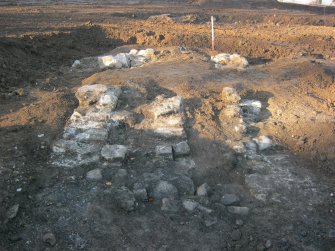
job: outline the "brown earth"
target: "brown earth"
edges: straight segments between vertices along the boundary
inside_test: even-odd
[[[335,17],[331,14],[325,16],[311,9],[291,10],[267,8],[249,9],[230,9],[223,6],[207,6],[162,4],[150,5],[59,5],[18,6],[0,6],[0,13],[0,154],[0,223],[6,222],[5,213],[11,205],[18,203],[22,205],[18,217],[0,226],[0,250],[22,250],[20,233],[28,224],[35,225],[34,211],[36,206],[34,196],[49,185],[47,177],[52,176],[54,171],[48,165],[51,144],[61,133],[65,123],[77,105],[74,95],[75,90],[83,84],[91,84],[103,79],[112,85],[127,86],[131,83],[144,89],[149,101],[162,92],[172,92],[187,99],[190,143],[198,162],[215,166],[226,161],[225,157],[216,158],[224,150],[211,142],[223,142],[229,137],[216,118],[222,107],[220,95],[223,86],[234,86],[243,98],[260,100],[264,106],[261,120],[257,124],[261,133],[269,135],[284,149],[296,156],[296,161],[329,183],[334,185],[335,164]],[[168,55],[150,66],[131,70],[106,71],[95,75],[91,73],[80,73],[69,70],[74,60],[89,56],[98,55],[111,51],[120,46],[116,51],[137,47],[153,47],[160,51],[173,46],[185,46],[196,51],[196,55]],[[219,52],[238,53],[248,58],[250,66],[244,73],[232,70],[218,71],[208,60],[208,55],[214,55]],[[210,15],[216,16],[216,51],[210,51]],[[322,250],[330,250],[334,240],[320,243]],[[331,199],[322,210],[329,212],[335,204]],[[228,182],[239,177],[233,173],[222,179]],[[170,12],[170,17],[148,17]],[[202,170],[200,176],[213,175]],[[208,150],[206,158],[200,154]],[[232,167],[227,165],[226,173]],[[299,247],[292,245],[292,251]],[[23,192],[16,192],[21,187]]]

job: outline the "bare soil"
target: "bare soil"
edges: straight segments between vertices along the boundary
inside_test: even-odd
[[[222,250],[260,250],[265,241],[271,239],[272,243],[268,250],[334,250],[335,240],[334,197],[329,195],[334,192],[335,154],[335,18],[331,10],[325,15],[319,10],[305,8],[290,10],[276,4],[264,6],[254,3],[239,9],[223,5],[170,4],[130,5],[81,5],[77,4],[0,6],[0,13],[0,246],[1,250]],[[78,104],[73,94],[80,86],[102,82],[128,90],[129,96],[122,96],[121,105],[133,109],[163,93],[168,96],[178,95],[185,98],[187,119],[186,130],[191,149],[191,155],[198,167],[191,176],[197,186],[207,181],[212,187],[234,183],[247,205],[255,209],[240,229],[243,238],[233,241],[229,235],[236,229],[235,218],[220,213],[218,226],[208,229],[201,223],[204,218],[179,214],[167,216],[159,212],[150,204],[132,214],[108,212],[96,205],[104,205],[105,197],[98,195],[90,210],[93,219],[76,218],[76,208],[66,208],[66,197],[81,212],[78,198],[89,197],[94,187],[81,180],[73,183],[69,178],[73,176],[84,177],[84,170],[55,170],[48,162],[53,141],[59,137],[67,120]],[[232,134],[227,123],[220,121],[220,113],[222,109],[221,92],[224,86],[233,86],[244,99],[260,100],[263,104],[262,117],[256,124],[257,130],[254,135],[270,135],[278,145],[275,151],[287,154],[291,163],[295,163],[297,175],[310,175],[324,188],[318,191],[322,201],[310,208],[304,203],[293,204],[294,196],[284,207],[255,202],[245,185],[244,174],[248,173],[247,165],[226,143],[228,139],[243,140]],[[156,62],[134,69],[107,70],[99,73],[71,71],[71,66],[75,59],[136,48],[151,47],[161,51],[177,47],[184,46],[194,51],[190,54],[167,54]],[[250,64],[246,71],[218,70],[208,59],[219,52],[238,53],[247,58]],[[210,51],[210,15],[216,16],[216,51]],[[57,244],[53,247],[42,241],[43,234],[50,231],[55,232]],[[11,221],[7,219],[7,212],[15,203],[20,205],[18,213]],[[60,204],[47,204],[48,193],[62,198]],[[63,227],[59,223],[62,216],[72,218]],[[146,170],[145,161],[141,159],[129,166],[141,165]],[[168,19],[149,16],[170,13]],[[135,231],[138,226],[146,235]],[[287,207],[292,209],[292,214],[286,213]]]

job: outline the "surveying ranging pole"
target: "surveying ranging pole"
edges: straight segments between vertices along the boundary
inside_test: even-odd
[[[330,6],[334,6],[335,8],[335,0],[277,0],[278,2],[285,3],[298,4],[303,5],[314,6],[325,7]]]
[[[215,48],[215,44],[214,39],[215,41],[214,28],[214,18],[215,17],[211,16],[211,25],[212,39],[212,50],[216,49]]]

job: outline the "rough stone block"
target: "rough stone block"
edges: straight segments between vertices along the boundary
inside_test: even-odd
[[[119,207],[127,211],[133,211],[135,208],[136,199],[135,199],[134,195],[128,188],[123,186],[123,187],[120,188],[116,190],[115,195],[116,202],[118,206]]]
[[[169,127],[158,127],[160,128],[156,128],[152,131],[155,131],[153,132],[163,137],[168,138],[179,137],[183,138],[185,137],[185,133],[184,128],[176,127],[177,128]]]
[[[175,114],[167,116],[162,116],[154,120],[153,127],[179,127],[181,128],[183,126],[184,122],[181,114],[179,113],[180,114]]]
[[[125,159],[126,155],[128,149],[127,146],[121,145],[106,145],[102,147],[101,154],[103,158],[109,161],[114,162],[121,162]]]
[[[107,55],[105,56],[101,56],[97,58],[98,64],[100,69],[111,68],[115,68],[119,69],[123,67],[122,62],[121,62],[117,59],[111,55]]]
[[[134,195],[136,199],[140,201],[144,201],[148,199],[148,195],[146,189],[144,188],[138,188],[140,189],[133,190]]]
[[[178,190],[180,195],[194,195],[195,191],[195,187],[192,179],[189,177],[185,175],[180,175],[178,176],[177,176],[168,180],[169,182],[175,186]]]
[[[97,181],[102,179],[103,178],[102,176],[101,169],[94,169],[92,170],[88,172],[87,171],[86,178],[88,180],[93,181]]]
[[[162,201],[161,210],[164,211],[171,212],[175,212],[179,211],[179,204],[177,200],[167,198],[163,198]]]
[[[248,215],[249,213],[249,208],[247,207],[243,207],[231,206],[226,207],[228,208],[228,212],[232,213],[233,214],[244,216]]]
[[[167,159],[173,160],[173,157],[172,146],[162,145],[159,145],[158,147],[157,145],[155,149],[156,155],[157,156],[163,157]]]
[[[177,96],[176,96],[169,98],[164,98],[160,96],[156,98],[156,99],[151,106],[151,109],[148,111],[155,119],[159,117],[181,112],[182,102],[183,101],[181,97]]]
[[[173,148],[174,157],[182,157],[186,156],[190,154],[190,148],[187,142],[185,141],[181,141],[183,142],[180,142],[174,145]]]
[[[225,194],[222,198],[222,203],[227,206],[238,205],[239,205],[240,201],[239,197],[234,194]]]
[[[178,192],[177,188],[170,183],[166,181],[159,181],[157,185],[155,187],[153,191],[154,198],[158,199],[167,198],[175,198],[178,196]]]
[[[96,153],[100,151],[101,147],[97,144],[92,144],[80,142],[73,140],[67,140],[61,139],[56,141],[53,145],[52,149],[54,153],[58,153],[64,154],[69,153],[73,153],[81,155]]]
[[[80,87],[77,91],[75,95],[76,97],[79,101],[81,106],[86,106],[91,105],[95,103],[99,100],[101,95],[105,93],[108,89],[108,87],[104,85],[100,84],[97,84],[93,85],[88,85]]]
[[[188,199],[187,199],[183,201],[182,204],[185,209],[189,212],[192,212],[199,207],[199,203],[195,201]]]
[[[100,141],[103,142],[107,140],[108,134],[108,130],[104,128],[95,128],[93,129],[89,129],[83,132],[77,134],[74,138],[79,141],[84,142]]]

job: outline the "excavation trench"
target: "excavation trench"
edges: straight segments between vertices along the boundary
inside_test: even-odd
[[[77,29],[64,32],[8,38],[0,43],[1,60],[1,137],[3,141],[1,148],[2,191],[6,191],[1,199],[4,209],[1,220],[1,245],[9,249],[20,250],[49,247],[53,249],[117,249],[121,246],[132,250],[145,249],[195,249],[270,248],[303,250],[310,247],[322,250],[332,246],[334,227],[329,209],[333,206],[331,179],[321,175],[333,173],[334,147],[334,123],[333,119],[334,99],[334,64],[331,60],[331,47],[327,42],[327,27],[320,29],[323,51],[321,57],[314,47],[301,54],[304,43],[308,44],[312,36],[302,42],[302,47],[295,46],[292,41],[262,41],[250,33],[241,34],[250,26],[239,26],[236,34],[230,37],[233,27],[218,31],[217,51],[245,55],[251,64],[245,70],[217,69],[209,56],[218,53],[208,51],[209,37],[203,23],[190,24],[186,33],[184,24],[174,23],[169,30],[151,21],[130,20],[120,29],[117,24],[86,25]],[[71,122],[73,112],[78,111],[84,117],[96,118],[100,116],[77,100],[75,94],[81,86],[94,86],[119,89],[111,121],[108,131],[105,124],[98,130],[84,131],[91,128],[82,128],[73,134],[63,128],[87,126],[88,122],[80,123],[80,118]],[[117,54],[149,47],[155,48],[155,59],[137,68],[90,69],[71,67],[76,60],[108,54]],[[227,104],[222,96],[223,87],[232,87],[241,98],[237,103]],[[174,100],[176,109],[160,115],[152,111]],[[272,33],[265,27],[261,36],[268,37]],[[172,132],[178,134],[171,138],[163,137]],[[115,100],[105,93],[103,100]],[[270,148],[263,147],[271,141]],[[118,152],[127,149],[124,155]]]

